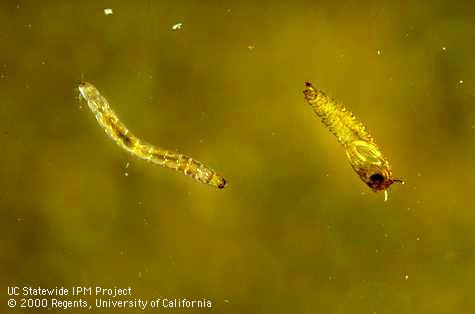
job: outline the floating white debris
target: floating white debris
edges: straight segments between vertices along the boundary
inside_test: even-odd
[[[255,48],[255,46],[253,45],[249,45],[247,48],[250,50],[254,50]]]
[[[409,276],[407,275],[405,275],[405,280],[408,280]]]
[[[178,30],[182,29],[183,25],[183,23],[179,22],[181,23],[177,23],[172,26],[172,30]]]
[[[106,8],[105,10],[104,8],[104,13],[107,17],[107,15],[111,15],[113,14],[113,10],[110,8]]]
[[[125,176],[127,177],[129,174],[128,172],[125,172],[124,175]]]
[[[465,82],[463,80],[459,80],[459,83],[462,84]]]
[[[446,51],[446,47],[442,47],[442,50],[445,51]]]
[[[379,50],[377,50],[377,54],[380,55],[381,55],[381,51]]]

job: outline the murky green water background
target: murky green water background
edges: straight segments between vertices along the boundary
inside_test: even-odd
[[[212,300],[212,309],[160,309],[165,313],[399,313],[475,313],[475,6],[469,1],[367,1],[217,2],[205,1],[2,1],[0,5],[0,137],[3,151],[0,160],[0,305],[3,313],[29,313],[35,310],[7,308],[7,286],[132,286],[134,298],[150,299],[158,297]],[[335,138],[322,126],[302,97],[305,79],[342,101],[364,121],[392,164],[394,174],[408,182],[391,188],[388,202],[383,202],[383,194],[374,194],[355,176]],[[86,105],[79,102],[76,86],[82,78],[96,85],[129,128],[147,141],[188,154],[211,165],[228,179],[229,186],[221,191],[129,156],[104,135]],[[101,312],[128,313],[136,311],[121,309]],[[42,309],[35,312],[59,313],[64,311]],[[113,15],[104,15],[104,8],[113,8]],[[184,23],[180,30],[171,30],[176,23]]]

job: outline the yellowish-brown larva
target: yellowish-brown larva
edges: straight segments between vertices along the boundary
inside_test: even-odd
[[[388,162],[375,142],[362,123],[355,118],[353,114],[345,109],[344,106],[328,96],[323,92],[315,88],[311,83],[306,82],[304,92],[305,98],[326,127],[336,136],[340,144],[344,145],[349,162],[362,181],[368,185],[374,191],[385,191],[387,198],[387,189],[395,182],[399,182],[403,183],[403,181],[393,178],[392,172]]]
[[[151,145],[140,139],[130,132],[126,127],[119,119],[115,113],[110,107],[108,102],[93,85],[87,82],[81,82],[78,87],[80,95],[87,103],[90,109],[94,114],[99,124],[104,130],[119,146],[133,155],[164,167],[178,171],[202,183],[208,184],[220,188],[224,188],[226,184],[225,179],[217,174],[216,172],[202,163],[189,157],[179,153],[172,152],[168,150]]]

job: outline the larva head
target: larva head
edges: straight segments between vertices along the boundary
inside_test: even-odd
[[[361,140],[351,142],[351,143],[346,146],[346,153],[352,167],[357,173],[362,181],[368,185],[373,191],[383,191],[387,189],[395,182],[403,182],[400,180],[392,178],[392,173],[388,162],[387,162],[377,146],[373,143]]]
[[[226,185],[226,180],[222,177],[218,175],[214,174],[209,183],[210,184],[219,188],[219,189],[223,189]]]
[[[366,184],[374,191],[383,191],[389,188],[393,183],[398,182],[404,182],[400,180],[392,178],[392,174],[389,167],[381,168],[376,167],[374,170],[369,172],[366,177]]]

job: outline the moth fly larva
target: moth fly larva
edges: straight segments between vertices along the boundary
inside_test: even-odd
[[[402,180],[394,179],[389,164],[369,133],[361,122],[356,119],[353,114],[345,109],[343,105],[330,98],[323,92],[317,89],[310,83],[306,81],[304,93],[305,98],[326,127],[337,137],[339,143],[343,145],[350,163],[355,172],[359,175],[360,179],[364,182],[374,191],[385,191],[387,198],[387,189],[395,182],[403,182]]]
[[[216,172],[202,163],[189,157],[179,153],[175,153],[149,144],[132,134],[120,120],[115,113],[110,107],[108,102],[92,84],[85,82],[81,82],[78,88],[80,95],[87,103],[90,109],[94,114],[99,124],[112,139],[121,147],[133,155],[164,167],[172,169],[180,172],[187,176],[189,176],[200,182],[221,188],[225,188],[226,182],[224,178],[216,174]]]

